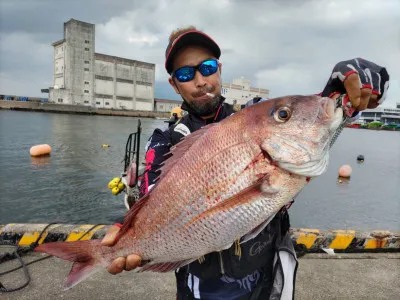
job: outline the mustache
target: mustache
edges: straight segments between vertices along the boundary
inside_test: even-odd
[[[208,88],[203,88],[201,89],[197,92],[192,94],[192,97],[197,98],[195,97],[199,97],[207,93],[213,93],[215,91],[215,87],[210,87]]]

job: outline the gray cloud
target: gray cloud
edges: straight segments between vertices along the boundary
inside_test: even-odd
[[[62,24],[72,18],[96,24],[96,52],[156,63],[156,97],[178,99],[166,81],[167,75],[163,66],[165,49],[170,31],[181,26],[194,25],[212,35],[222,48],[223,77],[225,82],[241,76],[249,78],[254,86],[271,89],[271,96],[304,93],[317,93],[321,91],[335,62],[355,57],[362,57],[387,67],[392,79],[387,104],[392,105],[400,100],[400,2],[395,0],[377,0],[297,1],[293,0],[271,1],[194,0],[180,1],[157,0],[151,1],[78,1],[30,0],[22,2],[1,0],[0,8],[0,92],[36,95],[45,84],[50,85],[52,80],[52,42],[62,38]]]
[[[12,32],[21,31],[41,35],[45,34],[59,35],[60,30],[62,23],[67,21],[71,18],[80,19],[90,23],[100,23],[105,22],[114,16],[123,14],[126,10],[134,7],[137,8],[142,7],[146,1],[119,1],[97,0],[79,1],[81,0],[71,0],[67,1],[61,0],[26,0],[22,1],[6,0],[0,0],[1,15],[0,24],[0,32]]]

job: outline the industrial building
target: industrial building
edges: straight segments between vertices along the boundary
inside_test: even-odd
[[[255,97],[269,98],[269,90],[261,88],[250,87],[250,80],[240,77],[242,78],[232,80],[232,83],[222,83],[221,94],[226,98],[225,102],[230,104],[237,105],[243,105],[247,103],[247,102]]]
[[[97,53],[95,51],[95,25],[72,19],[64,24],[64,38],[52,44],[54,48],[54,73],[53,87],[49,87],[49,102],[64,104],[71,104],[91,106],[100,108],[153,111],[154,105],[155,64]]]
[[[400,124],[400,103],[396,103],[396,108],[384,107],[378,107],[374,109],[368,109],[364,111],[361,112],[361,115],[358,121],[359,123],[363,124],[378,121],[382,122],[386,124]]]
[[[154,110],[160,112],[168,112],[172,111],[175,107],[179,107],[182,105],[183,101],[181,100],[175,100],[163,99],[155,98],[155,105]]]

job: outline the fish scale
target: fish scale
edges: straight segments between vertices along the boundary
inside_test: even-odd
[[[171,243],[164,243],[165,247],[159,247],[156,253],[152,253],[143,249],[135,249],[147,253],[156,262],[160,260],[157,258],[160,253],[169,257],[173,261],[180,260],[196,256],[200,256],[206,253],[220,250],[226,246],[225,242],[222,244],[217,240],[223,238],[224,241],[233,241],[247,233],[263,221],[267,212],[275,212],[294,197],[297,190],[295,187],[289,198],[274,200],[265,196],[260,193],[257,198],[260,203],[255,200],[247,202],[251,202],[221,214],[215,216],[201,222],[188,227],[186,231],[193,233],[188,239],[182,239],[182,232],[177,230],[184,224],[190,221],[190,217],[183,213],[178,217],[176,222],[172,222],[165,230],[166,232],[165,236]],[[289,182],[291,186],[296,185],[305,185],[306,181],[303,177],[290,175],[287,171],[281,171],[279,175]],[[242,190],[243,187],[234,185],[232,189]],[[193,212],[199,215],[207,209],[205,207],[200,211]],[[255,169],[249,168],[247,172],[252,173]],[[239,223],[243,225],[240,227],[234,226]],[[232,230],[239,227],[240,231]],[[204,240],[211,241],[205,244]],[[185,247],[185,245],[190,245],[190,247]],[[265,208],[265,211],[259,208]],[[228,220],[223,223],[222,220]],[[192,250],[196,249],[197,253]],[[204,202],[208,201],[205,198]],[[279,173],[279,171],[274,172]]]

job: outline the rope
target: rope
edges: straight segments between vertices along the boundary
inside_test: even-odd
[[[50,223],[42,230],[35,242],[32,243],[28,246],[21,247],[16,244],[12,244],[8,242],[0,242],[0,245],[12,246],[16,248],[14,252],[10,253],[6,253],[0,257],[0,263],[10,260],[17,258],[16,259],[20,262],[20,266],[10,270],[0,273],[0,277],[1,276],[11,273],[22,268],[23,268],[24,273],[26,281],[21,286],[14,288],[7,288],[0,282],[0,292],[7,293],[17,291],[22,289],[30,283],[31,279],[30,275],[28,271],[27,266],[36,262],[38,262],[52,257],[51,254],[32,261],[26,264],[22,259],[20,255],[22,254],[26,254],[32,251],[37,247],[42,236],[46,231],[46,229],[52,225],[60,223]],[[105,224],[96,224],[86,231],[78,240],[80,240],[91,231],[96,227]]]

